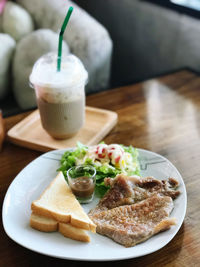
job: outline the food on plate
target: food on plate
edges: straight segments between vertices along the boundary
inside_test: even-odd
[[[39,215],[45,216],[51,218],[53,218],[60,222],[66,223],[70,223],[74,226],[95,232],[95,225],[89,218],[75,197],[65,180],[61,172],[56,176],[56,177],[42,194],[38,200],[33,201],[31,207],[33,212]]]
[[[96,171],[96,191],[101,198],[106,192],[110,188],[104,182],[104,178],[108,177],[115,178],[117,174],[123,173],[123,174],[131,176],[132,175],[140,175],[140,169],[138,159],[138,153],[137,149],[131,146],[127,147],[122,145],[116,144],[112,144],[108,145],[104,143],[92,146],[86,146],[78,142],[76,148],[71,150],[67,150],[63,155],[61,159],[61,165],[59,169],[64,175],[67,179],[67,170],[74,166],[83,165],[91,165],[95,167]]]
[[[171,178],[167,180],[159,180],[153,177],[146,177],[144,178],[136,176],[127,176],[123,174],[118,174],[115,179],[109,178],[105,178],[104,181],[105,184],[110,186],[109,190],[99,202],[97,206],[92,210],[91,210],[89,214],[93,214],[101,211],[114,208],[120,206],[129,204],[133,204],[149,197],[154,193],[158,193],[162,195],[169,196],[175,199],[181,192],[177,190],[179,183],[175,179]]]
[[[47,232],[54,232],[58,230],[58,223],[55,219],[46,217],[44,216],[38,215],[32,212],[30,218],[30,226],[35,229],[40,231]]]
[[[85,230],[89,230],[106,236],[126,247],[131,247],[148,239],[152,236],[171,227],[176,224],[175,219],[169,217],[174,205],[173,200],[179,196],[179,182],[173,178],[169,178],[165,180],[160,180],[151,176],[145,177],[138,176],[140,172],[137,149],[116,144],[108,145],[103,143],[95,146],[88,147],[79,143],[76,148],[66,151],[61,158],[61,166],[58,170],[60,171],[57,176],[43,193],[40,198],[32,203],[32,212],[30,224],[35,229],[48,232],[57,230],[65,236],[77,240],[89,242],[90,238]],[[96,179],[97,191],[102,197],[96,207],[90,210],[88,215],[84,212],[68,183],[73,179],[83,186],[81,178],[90,177],[89,167],[91,167],[96,175]],[[77,192],[82,194],[83,189]]]
[[[41,231],[46,231],[46,232],[59,230],[64,236],[77,240],[88,242],[91,240],[85,230],[96,231],[96,226],[84,211],[78,201],[73,194],[70,188],[66,182],[62,172],[59,173],[42,194],[38,200],[33,201],[31,206],[32,212],[30,220],[30,225],[34,228]]]
[[[72,191],[80,203],[88,203],[92,201],[93,199],[95,189],[96,177],[96,170],[93,166],[85,165],[80,165],[78,166],[74,166],[67,171],[67,173],[68,183]]]
[[[88,214],[92,220],[97,226],[97,233],[108,236],[117,242],[127,247],[133,246],[149,238],[156,233],[169,229],[171,225],[175,225],[175,219],[170,219],[169,216],[173,208],[173,200],[181,193],[177,189],[179,185],[178,181],[172,178],[165,180],[159,180],[153,177],[146,177],[144,178],[136,176],[127,176],[123,174],[118,174],[115,179],[109,178],[104,179],[106,185],[110,186],[109,190],[99,202],[97,206],[93,209]]]
[[[86,242],[90,242],[90,237],[84,229],[77,228],[72,226],[71,224],[59,223],[59,228],[58,228],[60,233],[64,235],[66,237],[79,241]]]
[[[78,197],[83,198],[87,198],[91,196],[93,194],[95,185],[87,178],[89,177],[82,176],[84,177],[79,177],[75,179],[77,180],[73,182],[70,187],[71,187],[72,192]]]
[[[74,240],[86,242],[90,242],[90,238],[86,231],[83,229],[82,229],[75,227],[68,223],[60,223],[54,219],[32,213],[30,219],[30,223],[31,227],[37,230],[45,232],[53,232],[58,231],[66,237],[70,238]]]
[[[159,232],[169,229],[171,225],[175,224],[175,218],[169,218],[169,215],[173,208],[173,202],[171,197],[165,196],[161,196],[155,193],[150,197],[142,201],[135,204],[130,205],[126,205],[118,207],[105,211],[100,212],[93,215],[91,217],[94,222],[97,226],[97,232],[103,235],[107,236],[126,247],[130,247],[135,245],[148,239]]]

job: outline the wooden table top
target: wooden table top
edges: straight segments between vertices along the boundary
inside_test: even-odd
[[[153,79],[140,83],[111,90],[88,96],[87,99],[87,105],[112,110],[117,112],[119,117],[118,123],[108,136],[104,139],[106,143],[120,143],[150,150],[158,153],[166,157],[175,165],[182,175],[186,186],[188,197],[187,213],[183,224],[179,231],[170,243],[158,251],[149,255],[133,259],[115,262],[115,266],[200,266],[200,223],[200,196],[199,192],[200,188],[200,106],[200,77],[192,72],[186,71],[181,71],[176,73]],[[34,266],[38,265],[45,266],[93,266],[95,262],[86,262],[68,261],[54,258],[38,254],[24,248],[17,244],[8,237],[4,231],[1,219],[0,246],[0,266]],[[29,163],[42,153],[16,146],[6,141],[0,154],[0,199],[2,204],[8,187],[17,174]],[[29,113],[29,112],[13,116],[5,119],[6,129],[9,129]],[[101,266],[101,261],[94,266]],[[108,262],[103,264],[110,266],[111,263]]]

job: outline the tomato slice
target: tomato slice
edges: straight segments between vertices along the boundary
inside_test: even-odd
[[[101,158],[105,158],[105,154],[98,154],[98,157]]]
[[[117,162],[118,164],[121,157],[119,155],[115,160],[116,164]]]

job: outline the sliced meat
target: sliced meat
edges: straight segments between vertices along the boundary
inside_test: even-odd
[[[156,192],[164,195],[169,196],[173,199],[175,199],[180,193],[180,191],[175,190],[177,189],[179,185],[178,181],[173,178],[169,178],[168,180],[160,180],[156,179],[153,177],[147,177],[145,178],[139,179],[138,182],[135,183],[135,185],[140,187],[141,188],[148,190],[149,193],[153,193]]]
[[[131,176],[129,177],[122,174],[117,175],[115,179],[111,178],[105,178],[105,184],[110,186],[110,189],[100,201],[98,205],[92,210],[91,210],[89,214],[92,214],[124,205],[130,205],[143,200],[149,197],[155,193],[159,193],[162,195],[171,196],[174,200],[180,193],[180,191],[177,191],[178,183],[175,179],[171,178],[167,180],[160,180],[150,177],[142,178],[138,176]]]
[[[171,197],[165,196],[160,196],[159,194],[155,194],[150,197],[142,201],[135,204],[122,206],[90,215],[90,217],[97,226],[97,232],[110,238],[126,247],[130,247],[135,245],[146,240],[161,231],[169,229],[171,225],[175,225],[175,219],[168,217],[173,208],[173,202]]]

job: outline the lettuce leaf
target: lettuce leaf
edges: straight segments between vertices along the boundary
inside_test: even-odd
[[[106,193],[109,188],[104,183],[104,178],[108,177],[113,178],[115,178],[117,174],[123,173],[121,169],[117,168],[111,164],[106,164],[99,166],[95,165],[92,160],[89,157],[85,159],[84,164],[87,165],[91,165],[95,167],[96,169],[96,186],[95,191],[98,196],[101,197]],[[67,170],[76,165],[77,158],[78,159],[83,159],[87,153],[88,147],[84,145],[79,142],[77,142],[77,147],[73,150],[67,150],[62,156],[60,162],[60,167],[57,171],[62,171],[64,175],[66,180],[67,180]],[[140,169],[139,164],[137,159],[138,157],[138,153],[137,149],[131,146],[127,147],[123,145],[121,145],[124,150],[124,151],[128,152],[132,155],[133,161],[136,167],[137,168],[133,171],[129,171],[127,175],[136,175],[140,176]]]

